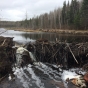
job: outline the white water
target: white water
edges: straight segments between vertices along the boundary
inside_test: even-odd
[[[31,65],[28,65],[28,67],[20,68],[15,67],[17,68],[14,67],[13,69],[14,73],[14,76],[15,74],[17,78],[21,80],[20,81],[23,85],[24,88],[30,88],[28,87],[33,85],[30,83],[36,84],[37,87],[40,88],[44,88],[44,84],[42,83],[41,82],[40,78],[36,76],[36,75],[31,67]],[[31,78],[28,77],[24,70],[28,71],[31,76]],[[34,81],[32,81],[32,80],[33,80]],[[31,82],[30,82],[30,81],[31,81]]]
[[[48,88],[46,84],[41,78],[42,77],[35,72],[37,70],[39,73],[44,75],[44,74],[48,77],[45,78],[48,83],[48,80],[52,80],[51,81],[53,80],[53,82],[58,83],[63,82],[64,88],[68,88],[66,81],[67,78],[71,79],[75,77],[78,77],[78,75],[74,72],[79,69],[62,70],[64,71],[62,73],[52,69],[52,68],[45,64],[40,62],[40,63],[37,64],[37,62],[35,66],[29,64],[28,66],[23,68],[19,68],[15,67],[13,68],[14,74],[20,81],[22,84],[24,88]],[[57,87],[55,88],[61,88],[57,85],[54,85],[55,87],[50,87],[52,88],[54,88]],[[86,72],[83,72],[79,71],[83,74]],[[49,85],[51,85],[50,82]],[[27,74],[26,72],[27,70]]]
[[[32,60],[32,61],[36,61],[36,59],[34,55],[32,54],[34,53],[29,52],[30,56]]]
[[[32,68],[28,67],[27,70],[31,75],[31,78],[35,80],[34,83],[40,88],[44,88],[44,84],[42,83],[41,82],[40,78],[37,76],[36,75],[33,70]]]

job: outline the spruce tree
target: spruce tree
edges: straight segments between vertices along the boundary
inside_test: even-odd
[[[88,0],[83,0],[82,6],[81,9],[81,25],[82,29],[88,29]]]
[[[76,0],[74,0],[74,27],[75,29],[79,29],[80,27],[80,6],[78,1]]]
[[[62,12],[62,19],[61,17],[62,21],[63,28],[65,28],[66,22],[66,0],[63,5]]]

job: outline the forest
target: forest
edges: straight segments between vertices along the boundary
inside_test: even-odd
[[[0,21],[0,27],[8,27],[21,28],[26,29],[24,28],[35,30],[39,29],[40,30],[45,30],[43,29],[47,30],[54,29],[52,30],[56,29],[59,30],[57,29],[69,30],[67,29],[72,30],[87,30],[88,28],[88,0],[71,0],[71,1],[70,3],[69,0],[68,1],[68,2],[64,1],[62,9],[61,7],[59,7],[58,8],[54,10],[49,12],[50,13],[44,13],[38,16],[34,16],[33,18],[28,19],[27,12],[25,15],[25,19],[21,21]],[[59,6],[59,4],[57,5]]]
[[[27,13],[26,16],[25,20],[21,21],[21,22],[20,26],[26,28],[33,29],[37,30],[35,29],[48,29],[46,30],[51,29],[68,29],[73,30],[71,29],[80,30],[87,30],[88,28],[88,0],[78,0],[80,1],[76,0],[72,0],[70,4],[68,0],[68,3],[65,2],[67,1],[64,1],[63,6],[62,8],[55,9],[54,11],[50,11],[50,13],[46,13],[42,14],[39,16],[34,17],[29,19],[27,17]],[[58,5],[59,7],[59,4]]]

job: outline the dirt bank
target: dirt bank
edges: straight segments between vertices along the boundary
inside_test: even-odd
[[[11,71],[11,66],[14,60],[14,54],[15,56],[14,49],[11,47],[14,45],[13,38],[8,37],[4,37],[0,36],[0,78],[1,78],[7,74]]]

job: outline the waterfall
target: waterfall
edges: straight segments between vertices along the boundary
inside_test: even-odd
[[[29,54],[33,62],[37,61],[36,60],[36,59],[33,53],[31,52],[29,52]]]
[[[22,65],[23,62],[25,66],[25,64],[29,62],[27,62],[30,58],[30,62],[28,63],[35,62],[36,62],[36,59],[33,53],[28,51],[28,50],[22,47],[19,47],[16,51],[16,59],[17,65],[20,65],[18,66]],[[29,58],[24,57],[27,56]]]

